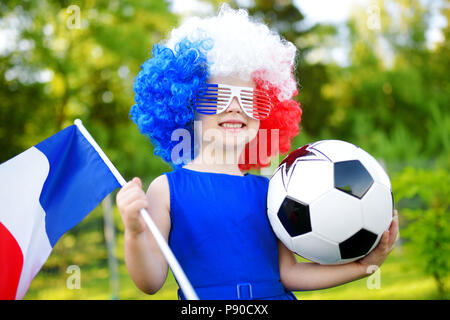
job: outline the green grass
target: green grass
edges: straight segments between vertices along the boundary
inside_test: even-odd
[[[106,251],[102,233],[101,213],[97,208],[92,214],[73,230],[61,238],[41,272],[34,279],[24,299],[112,299],[111,293]],[[369,289],[367,285],[368,277],[343,285],[328,289],[306,292],[294,292],[298,299],[345,299],[438,299],[437,290],[433,279],[422,272],[411,257],[406,247],[401,250],[397,249],[392,252],[380,269],[380,289]],[[159,292],[154,295],[146,295],[136,287],[128,274],[123,257],[123,235],[122,224],[117,212],[115,212],[115,223],[118,228],[116,253],[119,263],[119,270],[120,284],[119,299],[147,299],[166,300],[177,299],[176,291],[178,287],[171,273],[170,273],[166,282]],[[66,285],[66,281],[71,275],[66,272],[68,266],[73,264],[80,266],[80,289],[69,289]]]
[[[349,299],[353,300],[364,299],[370,300],[383,299],[391,300],[410,299],[417,299],[421,300],[430,299],[438,299],[436,286],[432,278],[424,274],[416,267],[412,263],[405,253],[394,250],[381,267],[379,277],[379,288],[373,288],[373,282],[368,277],[336,287],[322,290],[305,292],[295,292],[297,298],[302,299],[332,300],[339,299],[347,300]]]
[[[294,292],[298,299],[311,299],[326,300],[341,299],[345,300],[352,299],[438,299],[436,288],[433,279],[425,275],[411,265],[409,260],[405,255],[393,252],[380,269],[380,288],[369,289],[367,285],[368,278],[361,279],[341,286],[323,290],[304,292]],[[111,299],[108,267],[93,268],[80,266],[81,272],[81,289],[67,289],[66,282],[69,274],[57,272],[51,273],[43,271],[34,280],[24,299]],[[120,284],[119,299],[140,299],[171,300],[177,298],[176,291],[178,287],[171,273],[162,289],[156,295],[146,295],[136,288],[127,271],[122,260],[119,268],[120,278]]]

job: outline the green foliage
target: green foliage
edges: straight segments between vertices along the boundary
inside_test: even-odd
[[[431,275],[435,279],[441,299],[446,297],[445,282],[450,274],[450,221],[449,217],[450,201],[450,177],[447,171],[442,169],[416,169],[408,167],[396,175],[393,181],[393,191],[399,205],[399,209],[406,225],[401,235],[410,241],[412,254],[416,256],[419,263],[427,274]]]
[[[15,26],[19,21],[24,22],[15,28],[18,33],[17,43],[28,44],[28,49],[14,49],[13,45],[0,60],[0,96],[2,103],[0,110],[0,162],[4,161],[73,123],[74,118],[81,118],[91,133],[110,157],[122,170],[124,176],[154,176],[162,167],[159,161],[153,157],[151,147],[141,148],[138,153],[133,151],[144,144],[128,115],[129,110],[133,103],[133,80],[144,60],[148,58],[153,44],[159,41],[177,21],[177,17],[168,11],[168,4],[163,0],[141,1],[88,1],[66,2],[44,0],[35,2],[31,0],[20,5],[11,0],[0,4],[0,17],[6,26]],[[52,76],[46,80],[39,80],[39,74],[45,71]]]

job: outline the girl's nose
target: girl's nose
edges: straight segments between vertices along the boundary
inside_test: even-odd
[[[235,112],[242,113],[243,111],[241,107],[237,98],[238,97],[233,97],[233,98],[230,104],[226,110],[226,112]]]

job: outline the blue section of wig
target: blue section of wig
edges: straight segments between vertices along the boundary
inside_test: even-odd
[[[198,88],[205,83],[208,76],[208,64],[206,56],[207,51],[213,47],[213,39],[207,38],[191,41],[185,38],[174,46],[174,50],[159,44],[155,44],[152,49],[152,57],[143,63],[140,71],[135,80],[133,88],[135,92],[135,102],[130,111],[130,117],[144,135],[148,136],[154,146],[154,153],[173,166],[181,165],[179,157],[184,157],[183,162],[188,156],[191,161],[194,154],[194,138],[193,129],[194,111],[190,102]],[[189,131],[191,151],[188,155],[180,154],[173,159],[171,158],[172,150],[180,141],[171,141],[172,132],[177,129],[185,129]]]

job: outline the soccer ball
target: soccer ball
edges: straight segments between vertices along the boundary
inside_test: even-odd
[[[384,232],[390,225],[393,213],[393,197],[389,177],[377,161],[369,154],[355,145],[340,140],[325,140],[309,144],[295,150],[285,157],[270,179],[267,200],[267,212],[270,223],[276,235],[288,249],[309,260],[322,264],[343,264],[362,258],[375,248]]]

